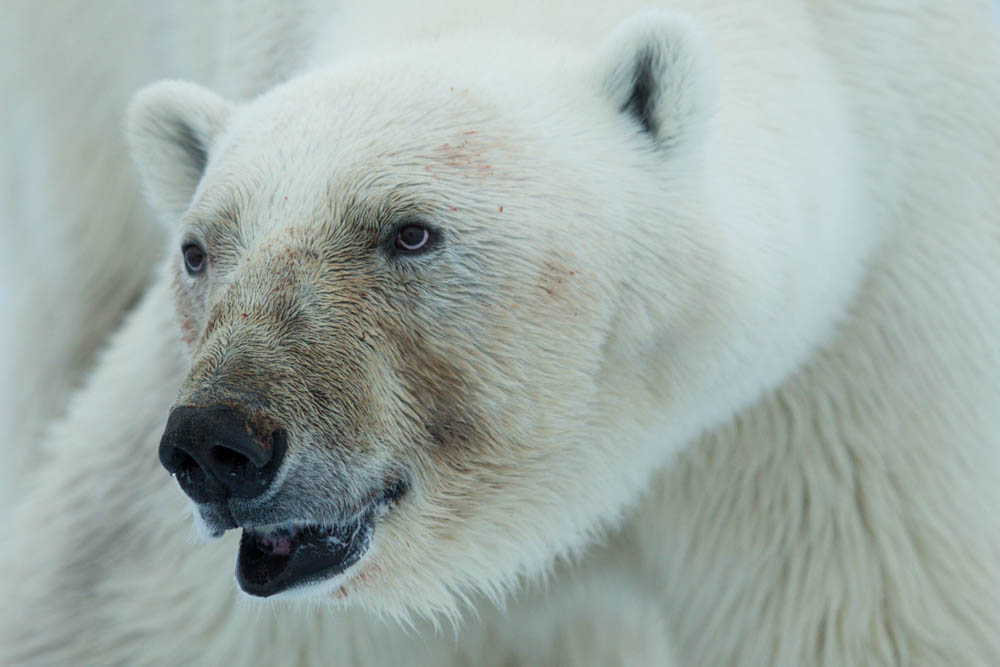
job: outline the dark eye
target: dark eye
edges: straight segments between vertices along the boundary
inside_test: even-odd
[[[414,224],[410,224],[401,228],[397,233],[395,241],[395,247],[407,253],[413,253],[421,251],[427,247],[431,239],[431,234],[429,230],[421,225]]]
[[[185,264],[185,268],[189,275],[197,275],[204,271],[207,263],[207,256],[200,246],[194,243],[187,243],[182,246],[182,252]]]

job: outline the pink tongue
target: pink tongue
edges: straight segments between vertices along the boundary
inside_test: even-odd
[[[265,538],[264,543],[271,552],[272,555],[285,556],[290,555],[292,548],[292,544],[290,538],[284,535],[274,535]]]

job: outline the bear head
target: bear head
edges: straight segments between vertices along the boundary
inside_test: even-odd
[[[643,366],[651,350],[670,344],[671,322],[697,320],[702,296],[712,290],[712,245],[699,234],[701,155],[713,102],[713,71],[701,37],[686,19],[654,11],[628,20],[593,52],[511,38],[481,36],[378,49],[302,75],[245,104],[233,104],[199,86],[169,80],[138,94],[129,112],[129,140],[148,198],[177,240],[170,257],[181,334],[192,363],[164,432],[159,457],[194,503],[196,522],[207,536],[243,529],[236,579],[252,595],[358,600],[381,610],[447,610],[471,591],[492,594],[583,546],[627,508],[670,447],[643,435],[665,397],[683,392],[683,354],[673,367]]]

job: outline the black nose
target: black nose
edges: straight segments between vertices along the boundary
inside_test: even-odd
[[[226,406],[198,407],[181,407],[174,408],[169,417],[159,448],[159,457],[163,466],[176,477],[182,489],[195,501],[200,503],[226,500],[231,497],[252,498],[261,494],[273,480],[287,449],[283,429],[269,429],[260,425],[264,420],[254,420],[248,415]]]

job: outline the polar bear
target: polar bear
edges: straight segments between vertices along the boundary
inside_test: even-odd
[[[253,99],[233,101],[200,85],[166,81],[140,92],[131,106],[127,131],[148,199],[171,235],[170,251],[148,292],[43,444],[53,458],[26,480],[3,570],[14,600],[0,622],[0,657],[11,663],[331,662],[606,663],[689,664],[993,664],[1000,658],[1000,524],[991,518],[1000,504],[1000,353],[991,335],[1000,328],[1000,311],[988,290],[1000,277],[1000,196],[992,185],[1000,170],[1000,81],[988,75],[1000,48],[989,4],[963,3],[949,15],[912,8],[789,1],[754,12],[747,4],[581,7],[453,3],[310,6],[307,50],[295,75]],[[185,544],[185,502],[204,545]],[[455,620],[457,640],[430,631],[440,618]],[[384,614],[410,621],[416,634],[381,623]],[[261,614],[257,598],[278,601],[274,613]]]

